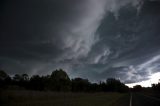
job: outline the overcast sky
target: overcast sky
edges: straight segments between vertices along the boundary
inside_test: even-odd
[[[8,74],[12,75],[18,73],[26,73],[30,75],[36,74],[43,75],[49,74],[54,70],[58,68],[64,68],[71,78],[76,77],[88,78],[91,81],[99,81],[111,77],[115,77],[126,83],[132,83],[142,81],[149,79],[151,75],[160,72],[160,2],[157,0],[1,0],[0,3],[0,68],[5,70]]]

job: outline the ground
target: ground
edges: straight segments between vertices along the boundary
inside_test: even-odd
[[[65,93],[49,92],[31,91],[24,91],[26,90],[20,91],[11,91],[8,90],[1,92],[0,101],[0,106],[160,106],[160,99],[157,97],[152,96],[147,94],[141,93],[102,93],[104,92],[98,93]],[[131,94],[132,96],[132,100],[130,100],[131,98]]]
[[[156,97],[152,95],[152,96],[144,94],[145,93],[133,93],[132,96],[132,106],[160,106],[160,98]]]

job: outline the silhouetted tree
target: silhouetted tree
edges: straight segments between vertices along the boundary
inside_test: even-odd
[[[21,75],[17,74],[15,74],[13,78],[13,81],[18,82],[22,79]]]
[[[44,90],[51,90],[50,86],[51,88],[52,84],[51,86],[51,80],[50,75],[48,75],[40,77],[42,78],[42,82],[44,85]]]
[[[35,75],[31,77],[30,80],[29,84],[29,88],[35,90],[44,90],[44,84],[42,79],[39,75]]]
[[[5,80],[8,76],[3,70],[0,70],[0,80]]]
[[[72,91],[75,92],[89,91],[90,83],[88,80],[89,79],[76,78],[74,79],[72,79]]]
[[[61,69],[57,70],[56,70],[52,72],[50,79],[50,86],[51,90],[60,91],[70,91],[71,89],[71,83],[70,79],[67,74],[66,72]]]
[[[20,74],[15,74],[12,81],[12,85],[14,85],[28,89],[35,90],[45,90],[60,91],[64,91],[83,92],[120,92],[124,92],[128,91],[128,87],[124,84],[120,82],[121,81],[113,78],[110,78],[105,81],[107,82],[101,82],[97,84],[98,83],[91,83],[87,80],[89,79],[77,78],[75,78],[71,80],[70,79],[65,71],[61,69],[60,69],[52,72],[51,75],[42,76],[36,75],[31,76],[31,78],[26,74],[18,75]],[[8,83],[10,79],[11,82],[11,78],[3,71],[0,71],[0,85],[11,85],[11,83]],[[154,86],[157,90],[160,84],[158,84]]]
[[[20,76],[21,78],[19,82],[19,84],[22,88],[23,87],[27,89],[29,89],[29,76],[27,74],[23,74]]]
[[[2,70],[0,70],[0,88],[4,87],[5,86],[10,84],[11,83],[11,79],[9,75],[7,74]]]
[[[89,86],[89,92],[98,92],[103,91],[99,84],[95,83],[90,84],[92,83],[90,83]]]
[[[104,92],[108,90],[107,88],[107,84],[104,82],[100,81],[99,85],[100,91],[103,91]]]
[[[138,91],[142,91],[142,89],[143,89],[141,85],[136,85],[134,86],[133,87],[133,91],[140,92]]]
[[[107,91],[109,91],[116,92],[114,91],[120,92],[124,92],[128,91],[129,88],[126,86],[124,85],[126,84],[121,83],[120,80],[114,79],[115,78],[110,78],[106,80],[107,88],[106,86]]]
[[[26,74],[22,74],[22,80],[25,81],[29,81],[29,76]]]
[[[159,91],[160,91],[160,79],[158,83],[159,84],[152,84],[152,90]]]
[[[152,84],[152,89],[155,90],[157,89],[157,85],[156,84]]]

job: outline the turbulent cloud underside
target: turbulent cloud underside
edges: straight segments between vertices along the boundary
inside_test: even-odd
[[[160,67],[160,45],[160,32],[158,28],[160,27],[160,15],[158,11],[160,8],[160,1],[140,0],[66,0],[46,0],[48,1],[40,0],[36,1],[28,0],[29,1],[21,0],[9,1],[2,0],[0,14],[1,12],[0,21],[1,25],[0,34],[0,46],[1,50],[0,55],[0,67],[6,70],[10,74],[20,73],[37,74],[48,74],[57,68],[62,68],[66,70],[71,77],[80,77],[87,78],[91,81],[99,81],[111,77],[115,77],[120,79],[126,83],[131,83],[139,81],[147,80],[149,76],[159,71]]]

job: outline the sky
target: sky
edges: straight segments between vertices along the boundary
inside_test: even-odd
[[[104,81],[108,78],[115,78],[119,79],[126,84],[137,83],[144,81],[148,81],[152,79],[152,76],[157,75],[160,71],[160,11],[160,0],[13,0],[1,0],[0,3],[0,68],[5,70],[9,75],[26,73],[30,75],[38,74],[41,75],[46,75],[57,69],[61,68],[65,70],[71,78],[80,77],[89,79],[89,81],[94,82]],[[156,82],[160,77],[156,76]]]

